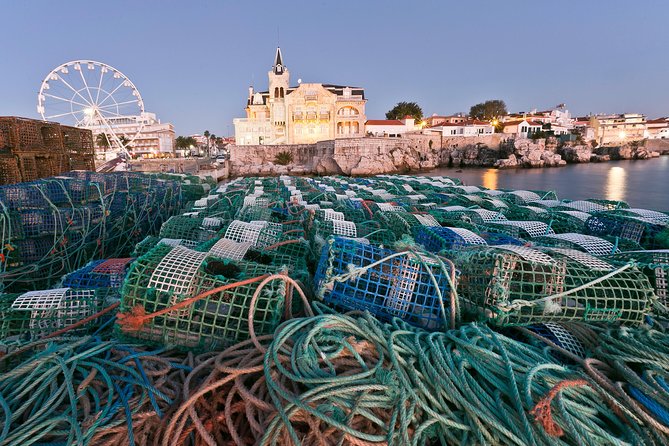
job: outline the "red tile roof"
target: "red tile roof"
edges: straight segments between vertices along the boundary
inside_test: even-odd
[[[365,125],[393,125],[404,126],[404,122],[397,120],[369,120],[367,121],[366,121]]]

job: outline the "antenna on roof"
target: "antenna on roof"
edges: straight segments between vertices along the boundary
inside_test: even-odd
[[[280,30],[278,24],[277,26],[277,47],[281,46],[280,45]]]

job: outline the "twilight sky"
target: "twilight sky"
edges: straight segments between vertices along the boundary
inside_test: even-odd
[[[146,109],[174,124],[177,134],[201,133],[205,128],[218,135],[232,134],[232,118],[243,117],[247,87],[252,81],[257,90],[267,89],[267,76],[278,40],[294,85],[299,77],[305,82],[349,84],[366,88],[368,119],[380,119],[398,100],[418,101],[426,115],[468,111],[471,105],[487,99],[504,99],[512,112],[548,108],[563,102],[576,115],[605,112],[642,112],[650,117],[669,116],[669,32],[669,3],[665,0],[566,0],[450,1],[340,0],[321,1],[137,0],[92,1],[0,0],[2,42],[0,49],[0,115],[36,116],[36,97],[41,81],[52,68],[72,59],[91,59],[105,62],[124,72],[136,85],[144,98]]]

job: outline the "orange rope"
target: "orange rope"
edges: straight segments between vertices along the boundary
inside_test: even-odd
[[[283,246],[288,244],[299,243],[303,241],[303,239],[290,239],[292,240],[287,240],[276,243],[265,248],[265,251],[272,250],[281,246]]]
[[[545,397],[540,400],[530,412],[535,418],[544,428],[549,435],[555,437],[561,437],[564,433],[563,429],[555,422],[552,416],[551,407],[552,400],[565,388],[589,385],[588,381],[584,379],[574,379],[572,380],[564,380],[560,382],[551,389]]]
[[[117,302],[95,314],[91,315],[68,326],[47,335],[42,339],[46,339],[59,336],[64,333],[68,331],[79,327],[100,317],[116,308],[120,305],[120,302]]]

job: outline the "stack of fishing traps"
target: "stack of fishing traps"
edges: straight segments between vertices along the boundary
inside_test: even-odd
[[[90,130],[61,125],[57,123],[16,117],[0,117],[0,185],[31,181],[61,174],[71,170],[95,170],[93,136]]]
[[[303,307],[296,294],[280,280],[259,287],[262,277],[281,273],[297,280],[309,297],[336,312],[368,312],[386,323],[397,319],[429,331],[445,330],[467,321],[483,321],[502,327],[564,322],[640,324],[647,315],[658,315],[666,302],[666,255],[660,259],[662,268],[646,257],[646,265],[629,263],[629,251],[664,253],[658,248],[667,225],[668,214],[631,208],[625,203],[600,200],[562,201],[551,191],[499,191],[461,185],[458,180],[442,177],[382,176],[371,178],[305,178],[284,176],[277,178],[241,178],[222,185],[194,203],[189,211],[165,221],[158,236],[148,237],[138,244],[133,255],[137,256],[121,290],[121,313],[145,320],[134,327],[120,323],[116,332],[123,337],[159,345],[198,350],[221,348],[249,338],[250,331],[271,334],[290,311]],[[592,228],[607,220],[642,219],[648,220],[647,237],[640,237],[638,231],[597,232]]]

